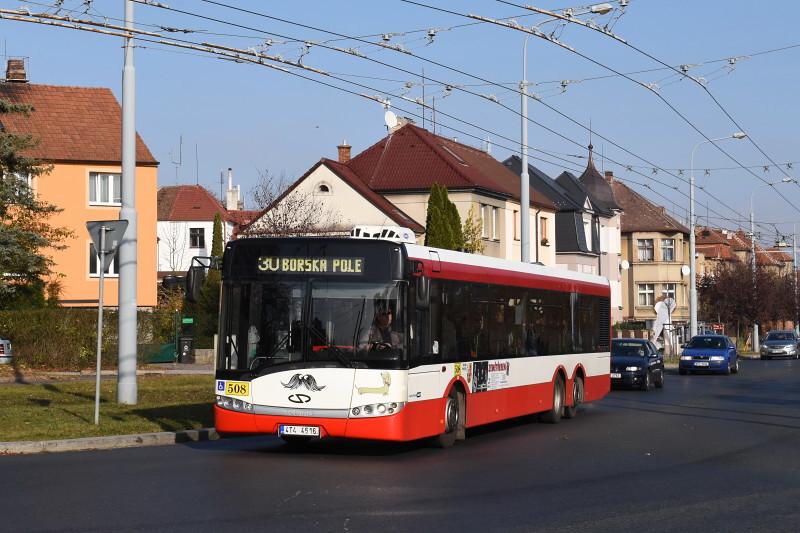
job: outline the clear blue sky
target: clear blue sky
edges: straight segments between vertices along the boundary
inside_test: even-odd
[[[236,181],[247,194],[255,183],[258,169],[297,178],[321,157],[336,158],[336,145],[346,138],[356,154],[385,135],[382,107],[377,103],[263,67],[227,61],[140,41],[136,52],[137,128],[161,164],[158,181],[163,185],[175,184],[179,139],[183,137],[182,165],[178,169],[179,183],[200,183],[218,192],[220,171],[233,166]],[[776,164],[800,161],[797,127],[800,117],[797,99],[800,47],[756,55],[752,54],[800,44],[795,22],[800,19],[800,3],[787,0],[764,3],[725,0],[683,1],[630,0],[625,13],[613,26],[614,33],[670,65],[696,65],[688,73],[708,78],[708,89]],[[670,187],[677,186],[686,193],[690,151],[703,138],[650,91],[620,76],[587,81],[610,71],[540,38],[531,37],[528,44],[530,90],[544,97],[542,101],[587,126],[591,120],[598,165],[620,177],[651,186],[670,200],[632,184],[656,203],[684,215],[689,201]],[[468,25],[469,19],[394,0],[274,2],[226,0],[222,2],[349,36],[391,33],[390,42],[432,60],[492,82],[513,84],[520,79],[524,33],[488,24]],[[487,100],[455,90],[446,98],[443,83],[494,96],[503,104],[518,110],[520,97],[497,86],[473,86],[483,82],[412,56],[350,40],[339,40],[329,45],[358,48],[369,57],[412,72],[417,76],[313,45],[302,62],[369,87],[365,88],[301,72],[359,93],[421,97],[424,67],[426,101],[437,108],[437,132],[478,147],[487,136],[492,139],[492,154],[501,161],[515,150],[520,131],[520,117]],[[109,87],[120,98],[122,57],[120,38],[0,19],[0,31],[7,56],[27,56],[30,81],[35,83]],[[170,7],[246,26],[242,28],[137,4],[135,17],[142,30],[164,26],[205,32],[162,34],[166,37],[241,47],[258,47],[273,33],[270,52],[296,61],[304,46],[291,40],[325,41],[336,36],[195,0],[172,0]],[[800,213],[744,169],[703,171],[738,166],[708,143],[696,151],[697,182],[739,214],[699,191],[698,214],[704,223],[707,204],[726,218],[746,218],[752,193],[757,221],[780,222],[779,229],[789,233]],[[550,175],[583,168],[589,133],[534,100],[529,103],[530,117],[581,146],[531,124],[528,144],[556,153],[545,162],[531,161]],[[738,129],[700,87],[665,70],[632,75],[642,83],[658,83],[659,93],[710,138],[730,135]],[[592,59],[624,74],[663,66],[607,37],[575,25],[564,28],[549,23],[540,27]],[[422,3],[461,13],[472,13],[494,18],[514,17],[519,24],[532,25],[545,19],[517,7],[489,0],[450,1],[429,0]],[[769,183],[786,177],[748,141],[727,140],[719,145]],[[123,0],[94,0],[85,17],[108,17],[110,24],[123,16]],[[598,134],[665,169],[684,169],[678,179],[619,149]],[[776,188],[800,209],[800,185],[782,184]],[[389,96],[398,115],[421,112],[420,106]],[[84,0],[64,0],[61,11],[77,17],[86,9]],[[567,2],[547,0],[535,5],[549,9],[569,7]],[[25,3],[33,11],[55,9],[45,1]],[[774,241],[774,230],[761,226],[763,241]],[[711,219],[712,226],[736,227],[736,222]],[[716,60],[741,56],[731,69]],[[0,0],[0,8],[17,9],[20,3]],[[429,45],[426,30],[432,27],[439,30]],[[586,80],[568,84],[561,94],[559,80]],[[459,123],[445,113],[490,131]],[[796,178],[799,162],[785,172]],[[609,16],[596,19],[605,25]]]

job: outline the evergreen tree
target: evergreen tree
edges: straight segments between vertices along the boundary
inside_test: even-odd
[[[484,249],[484,245],[482,239],[482,230],[480,221],[476,216],[474,203],[470,208],[467,219],[464,222],[462,232],[464,240],[464,247],[467,252],[474,253],[483,253]]]
[[[212,267],[208,272],[199,299],[195,308],[196,334],[196,346],[202,348],[208,348],[213,347],[213,336],[218,332],[219,309],[220,301],[221,271]],[[211,256],[221,258],[223,252],[222,229],[221,215],[217,213],[214,218]]]
[[[460,250],[464,249],[464,238],[460,216],[456,206],[449,198],[447,189],[443,187],[442,194],[442,198],[445,208],[448,229],[450,240],[448,248],[454,250]]]
[[[44,252],[48,249],[63,249],[62,241],[73,234],[67,229],[50,225],[47,220],[61,209],[37,198],[27,183],[28,179],[47,174],[53,168],[23,154],[37,145],[31,135],[20,135],[4,131],[0,128],[0,292],[0,309],[27,307],[44,305],[47,280],[52,274],[53,260]],[[0,114],[19,113],[27,116],[34,111],[31,105],[13,104],[0,99]],[[56,282],[48,291],[52,297],[52,288],[57,286]]]

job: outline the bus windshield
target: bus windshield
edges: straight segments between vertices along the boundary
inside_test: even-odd
[[[304,362],[334,363],[349,366],[364,366],[372,368],[398,368],[405,360],[405,326],[402,316],[402,287],[400,283],[348,283],[337,280],[317,280],[304,281],[235,283],[226,287],[224,292],[222,326],[223,341],[217,368],[228,370],[259,370],[281,364]]]

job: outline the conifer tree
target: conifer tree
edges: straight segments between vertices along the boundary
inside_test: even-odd
[[[198,347],[213,347],[213,335],[218,331],[221,276],[220,269],[209,269],[196,306],[196,343]],[[211,256],[221,258],[223,253],[222,224],[220,213],[216,213],[214,219]]]

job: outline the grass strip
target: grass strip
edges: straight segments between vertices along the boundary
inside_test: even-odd
[[[213,426],[214,376],[150,376],[137,378],[138,405],[118,405],[116,399],[117,388],[116,379],[107,379],[101,382],[100,426],[93,425],[95,380],[34,384],[0,384],[0,441],[46,440],[194,429]]]

